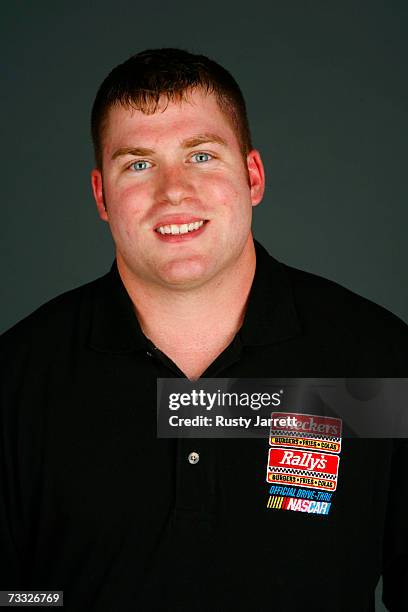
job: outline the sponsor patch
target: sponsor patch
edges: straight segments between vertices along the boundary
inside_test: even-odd
[[[342,423],[341,419],[330,417],[325,417],[306,414],[295,413],[291,415],[293,424],[286,426],[284,430],[275,426],[271,426],[270,433],[270,444],[273,446],[294,446],[327,451],[328,452],[340,452],[341,448],[341,443]],[[278,419],[289,416],[283,413],[272,413],[271,418]]]
[[[332,494],[336,491],[338,479],[341,445],[342,423],[341,419],[307,414],[279,413],[272,413],[272,423],[279,422],[278,419],[292,416],[291,423],[283,429],[272,425],[270,431],[268,458],[266,480],[271,485],[267,502],[267,508],[325,515],[329,513],[332,503]]]
[[[332,491],[336,489],[339,460],[338,455],[331,455],[323,453],[319,453],[281,448],[271,448],[269,452],[267,474],[267,483],[283,482]]]
[[[290,497],[270,496],[267,503],[267,508],[273,508],[287,510],[297,511],[316,514],[328,514],[330,509],[331,503],[329,502],[323,502],[304,499],[298,499]]]
[[[297,437],[279,436],[271,436],[270,440],[270,444],[274,446],[285,446],[309,449],[320,450],[327,452],[339,452],[341,448],[341,443],[338,441],[330,441],[323,439]]]

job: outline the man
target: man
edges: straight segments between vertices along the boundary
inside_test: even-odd
[[[217,94],[209,94],[206,86],[188,90],[182,78],[169,99],[166,95],[147,101],[141,111],[128,106],[116,105],[107,113],[103,90],[96,102],[93,117],[93,130],[98,166],[92,173],[93,192],[101,218],[109,223],[115,243],[119,274],[137,310],[138,318],[145,335],[173,360],[189,378],[198,377],[231,342],[240,326],[255,270],[255,249],[250,231],[252,207],[260,202],[264,188],[264,173],[259,153],[250,146],[247,128],[235,127],[234,122],[245,124],[247,117],[238,118],[238,111],[230,112],[234,100],[224,100],[224,111],[219,104]],[[163,62],[172,61],[164,56]]]
[[[96,163],[91,183],[100,217],[110,225],[117,257],[108,275],[52,300],[2,337],[1,553],[1,589],[64,590],[64,608],[71,611],[184,610],[373,611],[373,594],[379,575],[384,574],[386,603],[393,612],[407,609],[408,601],[403,581],[407,572],[407,536],[404,517],[405,441],[342,439],[340,429],[329,436],[315,435],[306,442],[332,444],[332,451],[320,457],[336,466],[334,473],[293,488],[267,485],[268,439],[156,439],[156,378],[403,377],[407,374],[408,328],[392,314],[331,282],[280,264],[251,238],[251,209],[262,200],[265,176],[259,152],[252,148],[244,101],[238,86],[229,73],[208,58],[173,49],[141,52],[113,70],[98,90],[91,117]],[[318,417],[301,415],[298,422],[311,428]],[[270,452],[284,452],[286,459],[295,453],[279,447]]]

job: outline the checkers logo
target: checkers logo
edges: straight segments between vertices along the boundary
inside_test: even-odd
[[[336,419],[332,417],[327,417],[317,416],[313,414],[297,414],[291,414],[293,424],[287,426],[283,428],[271,427],[270,440],[271,445],[276,444],[275,439],[276,436],[285,436],[289,437],[288,444],[302,446],[302,440],[306,446],[305,440],[309,440],[308,446],[312,446],[312,441],[318,442],[324,449],[324,443],[335,445],[331,448],[326,448],[330,452],[339,452],[341,444],[341,436],[342,424],[341,419]],[[278,419],[289,415],[281,412],[273,412],[271,416]],[[292,438],[293,444],[289,443]]]

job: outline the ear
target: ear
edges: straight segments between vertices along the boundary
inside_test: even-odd
[[[252,205],[255,206],[261,202],[265,188],[265,173],[260,153],[254,149],[247,156],[247,165]]]
[[[93,169],[91,175],[91,181],[93,193],[99,215],[102,220],[108,222],[108,214],[105,205],[103,190],[103,181],[101,172],[97,169]]]

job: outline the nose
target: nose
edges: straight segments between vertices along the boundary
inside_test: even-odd
[[[173,206],[178,206],[186,200],[195,198],[195,190],[187,169],[180,165],[173,165],[171,166],[162,166],[158,179],[156,190],[156,201],[165,204],[169,204]]]

